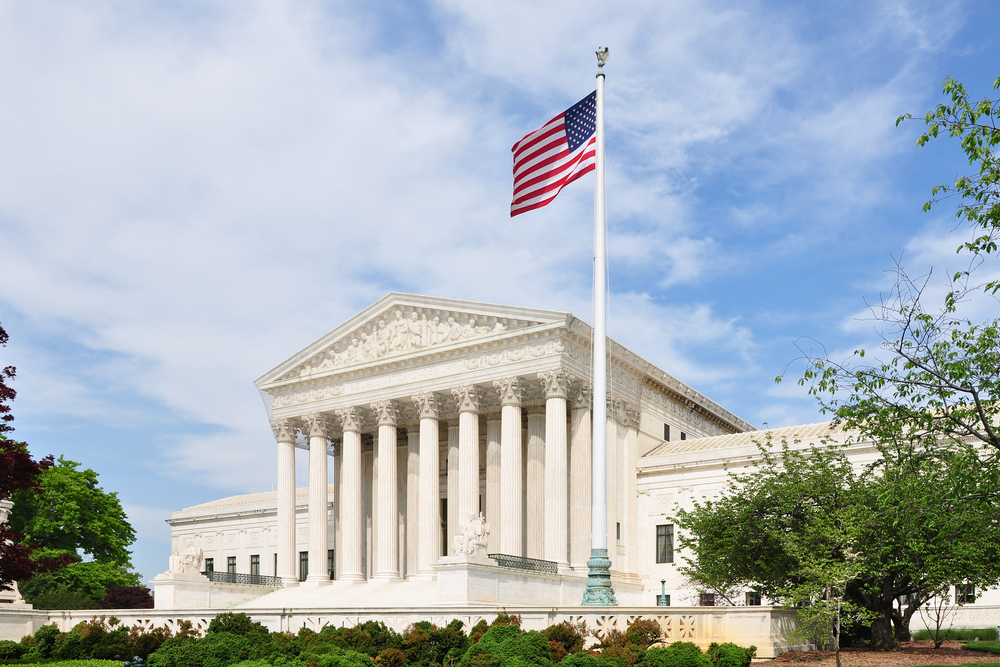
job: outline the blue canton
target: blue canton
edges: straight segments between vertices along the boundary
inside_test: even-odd
[[[565,131],[568,143],[568,148],[571,153],[591,138],[596,131],[596,91],[585,98],[564,112]]]

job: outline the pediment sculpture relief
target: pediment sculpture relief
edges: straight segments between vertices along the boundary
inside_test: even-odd
[[[316,372],[380,359],[386,357],[504,331],[509,327],[495,318],[478,318],[470,316],[462,323],[454,316],[436,316],[428,317],[427,313],[400,308],[395,310],[393,317],[387,312],[339,341],[324,352],[290,373],[286,377],[305,376]]]

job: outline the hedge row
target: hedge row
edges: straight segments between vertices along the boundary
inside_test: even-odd
[[[541,632],[522,630],[519,616],[500,615],[491,625],[482,620],[467,633],[458,619],[441,628],[424,621],[414,624],[401,634],[374,620],[351,628],[324,628],[318,633],[305,628],[296,633],[273,633],[244,614],[227,612],[215,617],[203,638],[195,635],[189,623],[174,636],[165,628],[146,632],[118,627],[117,619],[101,617],[80,624],[63,634],[52,624],[19,642],[0,642],[0,658],[20,658],[24,660],[93,658],[98,659],[144,657],[150,667],[409,667],[553,667],[557,662],[562,667],[749,667],[757,649],[744,649],[732,644],[712,644],[705,653],[692,643],[677,642],[663,647],[661,630],[655,621],[636,620],[623,632],[611,629],[589,650],[584,648],[588,634],[585,624],[560,623]]]

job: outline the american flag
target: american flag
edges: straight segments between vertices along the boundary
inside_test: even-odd
[[[596,163],[596,91],[551,120],[538,130],[524,137],[512,147],[514,186],[511,217],[547,205],[569,183],[594,170]]]

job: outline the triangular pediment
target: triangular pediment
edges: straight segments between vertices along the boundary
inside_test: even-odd
[[[514,331],[558,323],[566,323],[569,313],[399,293],[391,293],[256,380],[254,384],[263,389],[274,383],[310,377],[317,374],[348,368],[423,351],[428,351]]]

